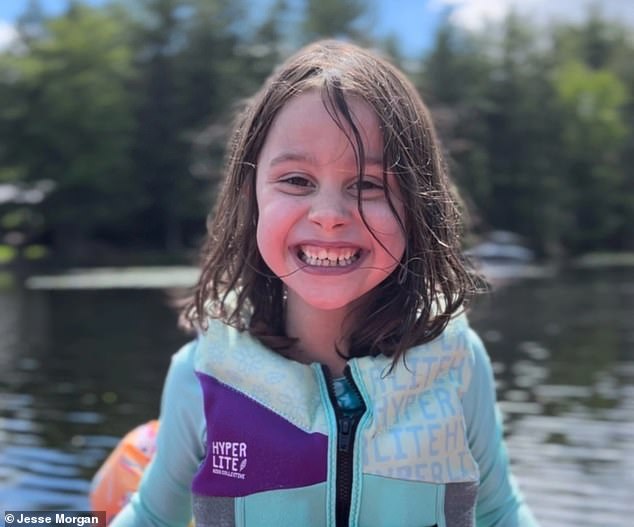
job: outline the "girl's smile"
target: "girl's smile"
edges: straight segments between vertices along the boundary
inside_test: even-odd
[[[358,266],[354,266],[361,260],[364,250],[358,247],[335,244],[326,244],[318,242],[312,242],[299,245],[297,252],[298,257],[304,265],[300,265],[304,271],[311,273],[320,273],[329,272],[333,273],[348,272]]]
[[[405,235],[385,196],[382,155],[383,142],[377,118],[366,103],[353,98],[347,102],[363,141],[365,162],[363,180],[359,183],[356,156],[349,138],[354,136],[349,126],[340,127],[326,109],[320,93],[315,90],[293,97],[278,113],[270,129],[258,160],[256,183],[256,193],[259,216],[257,231],[258,249],[268,266],[287,285],[289,305],[295,309],[303,304],[319,310],[348,309],[351,304],[382,282],[397,266],[404,252]],[[391,198],[399,215],[403,218],[402,201],[392,174],[388,174],[387,181]],[[363,213],[362,217],[357,203],[360,196]]]
[[[310,266],[341,267],[348,267],[360,258],[361,253],[361,249],[351,248],[324,247],[308,245],[301,245],[298,250],[300,259]]]

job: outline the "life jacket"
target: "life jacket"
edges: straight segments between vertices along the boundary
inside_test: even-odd
[[[192,483],[194,517],[198,526],[363,526],[449,525],[453,527],[472,526],[480,473],[469,448],[461,399],[470,383],[474,362],[470,330],[463,315],[453,320],[438,339],[407,351],[405,363],[400,362],[389,372],[393,360],[384,356],[349,359],[345,372],[347,379],[363,400],[364,408],[355,415],[347,415],[337,406],[328,369],[318,364],[307,365],[288,360],[263,346],[246,332],[240,332],[221,323],[212,323],[197,346],[195,370],[202,387],[206,425],[206,455]]]

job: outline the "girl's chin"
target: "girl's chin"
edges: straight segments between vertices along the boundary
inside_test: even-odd
[[[329,295],[327,290],[321,289],[318,293],[314,293],[303,291],[299,288],[289,285],[288,290],[287,300],[289,308],[301,308],[300,306],[314,310],[328,312],[342,311],[346,312],[352,309],[358,302],[362,295],[342,295],[340,289],[332,291]]]
[[[332,312],[339,311],[346,311],[352,307],[352,302],[338,302],[331,299],[324,299],[326,300],[319,299],[305,298],[301,298],[301,302],[304,306],[316,311]]]

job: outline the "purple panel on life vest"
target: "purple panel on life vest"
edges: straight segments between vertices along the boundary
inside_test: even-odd
[[[238,391],[205,374],[197,372],[203,392],[207,433],[207,454],[193,480],[192,489],[196,494],[223,497],[237,497],[274,489],[293,488],[311,485],[325,481],[327,476],[327,458],[328,438],[325,434],[305,432],[274,412]]]

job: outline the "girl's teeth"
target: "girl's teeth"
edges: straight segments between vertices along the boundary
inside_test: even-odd
[[[338,266],[343,267],[351,264],[358,259],[358,253],[351,249],[346,249],[338,252],[323,248],[313,251],[302,248],[300,251],[300,258],[309,265],[314,266],[321,266],[334,267]]]

